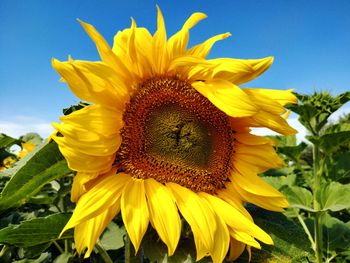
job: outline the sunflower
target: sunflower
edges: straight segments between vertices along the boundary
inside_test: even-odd
[[[23,158],[29,153],[35,149],[35,144],[34,144],[30,142],[25,142],[20,145],[22,145],[22,149],[18,154],[18,158],[21,159]]]
[[[61,123],[53,123],[57,133],[51,137],[57,142],[71,169],[77,171],[72,187],[71,200],[77,203],[73,215],[63,230],[74,228],[76,249],[80,253],[86,250],[85,257],[89,256],[99,236],[114,217],[120,212],[130,239],[137,252],[150,222],[168,249],[169,256],[175,252],[180,236],[182,218],[188,222],[193,233],[198,260],[206,256],[211,256],[214,262],[222,262],[229,250],[229,259],[236,259],[246,246],[260,248],[259,240],[267,244],[273,244],[271,237],[256,225],[243,204],[247,202],[275,211],[282,211],[288,204],[284,196],[261,179],[257,174],[274,167],[280,167],[284,164],[275,152],[273,140],[250,134],[250,127],[266,127],[283,134],[294,134],[295,130],[290,127],[283,116],[286,111],[283,105],[297,102],[290,89],[286,91],[266,89],[241,88],[237,86],[255,78],[269,68],[273,61],[272,57],[249,60],[227,58],[205,59],[214,43],[228,37],[229,33],[220,34],[188,49],[189,30],[207,16],[202,13],[193,13],[180,30],[168,39],[162,14],[158,6],[157,31],[152,36],[146,28],[138,27],[132,18],[131,27],[116,33],[112,49],[92,25],[79,21],[95,44],[102,60],[98,62],[81,61],[70,58],[64,63],[53,58],[52,64],[77,97],[92,104],[61,118]]]

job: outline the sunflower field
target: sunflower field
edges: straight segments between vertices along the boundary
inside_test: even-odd
[[[82,102],[63,110],[63,115],[52,125],[54,130],[46,140],[31,132],[16,139],[0,133],[0,262],[127,262],[171,262],[175,263],[188,262],[350,262],[350,114],[346,114],[334,123],[328,118],[350,100],[350,91],[334,96],[326,92],[316,92],[311,95],[295,93],[293,89],[281,90],[240,86],[262,75],[273,63],[273,56],[255,59],[219,58],[207,58],[214,44],[229,37],[230,33],[219,34],[189,48],[189,30],[208,16],[197,11],[188,18],[178,32],[168,38],[162,12],[157,5],[157,29],[153,35],[145,28],[137,26],[132,17],[130,27],[116,33],[111,47],[93,25],[78,20],[95,45],[101,61],[74,60],[70,55],[66,62],[53,58],[52,66],[61,77],[61,82]],[[286,121],[293,111],[309,134],[300,143],[296,137],[297,131]],[[254,134],[254,128],[266,128],[280,135],[262,136]]]
[[[321,257],[322,262],[348,262],[350,258],[350,114],[344,115],[335,123],[327,121],[329,116],[350,100],[349,92],[334,97],[324,92],[311,95],[296,94],[300,103],[288,107],[299,116],[299,120],[309,132],[306,142],[297,143],[295,136],[271,136],[276,142],[276,149],[287,165],[278,169],[271,169],[261,174],[262,178],[288,197],[289,206],[283,213],[271,212],[250,204],[245,205],[254,219],[255,223],[273,237],[274,245],[263,245],[261,249],[252,249],[251,262],[315,262],[317,257]],[[1,133],[0,141],[1,159],[0,187],[1,191],[0,206],[1,215],[0,228],[0,262],[86,262],[83,258],[77,254],[72,229],[60,235],[63,228],[68,221],[75,206],[70,200],[70,194],[74,172],[70,170],[56,143],[51,140],[42,140],[37,134],[28,134],[18,138],[13,138]],[[110,223],[97,242],[91,254],[89,262],[195,262],[195,251],[192,234],[188,225],[183,221],[180,241],[174,255],[168,258],[166,247],[159,239],[153,229],[149,228],[136,255],[126,237],[126,232],[120,215]],[[81,104],[64,110],[65,115],[82,108],[87,105]],[[245,251],[236,262],[247,262],[249,256]],[[15,155],[10,149],[15,145],[22,147],[21,151]],[[199,262],[211,262],[210,258],[205,257]]]

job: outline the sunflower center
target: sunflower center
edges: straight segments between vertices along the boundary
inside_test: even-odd
[[[152,178],[162,183],[174,182],[197,192],[201,191],[213,193],[224,187],[232,168],[232,159],[234,147],[233,131],[229,124],[228,117],[194,89],[185,81],[176,78],[166,77],[156,77],[142,83],[132,96],[123,115],[124,127],[121,132],[122,143],[116,157],[116,161],[120,171],[124,171],[134,177],[143,179]]]

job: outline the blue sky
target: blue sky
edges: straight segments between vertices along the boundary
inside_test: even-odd
[[[27,131],[39,131],[45,136],[50,132],[49,123],[57,120],[61,113],[62,108],[75,104],[79,101],[59,79],[59,75],[51,68],[51,57],[66,60],[69,54],[75,59],[90,60],[99,60],[98,54],[92,42],[75,19],[79,18],[94,25],[111,44],[115,32],[130,26],[130,16],[135,18],[139,26],[143,26],[154,32],[156,21],[156,2],[161,6],[169,35],[175,33],[191,13],[198,11],[206,13],[209,17],[197,25],[191,32],[190,45],[200,42],[215,34],[231,31],[232,36],[216,45],[209,57],[259,58],[272,55],[276,58],[273,66],[261,77],[247,84],[247,86],[283,89],[295,88],[297,92],[310,93],[316,90],[327,90],[335,94],[350,90],[350,1],[343,0],[327,1],[296,0],[292,1],[272,0],[259,1],[245,0],[205,1],[201,0],[155,1],[138,1],[134,0],[122,1],[85,0],[55,1],[33,0],[29,1],[9,0],[0,0],[0,98],[0,132],[7,132],[14,136]]]

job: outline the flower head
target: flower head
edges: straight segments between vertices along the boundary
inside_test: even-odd
[[[288,205],[284,196],[259,178],[258,174],[272,167],[281,167],[283,163],[276,154],[271,140],[250,134],[250,127],[266,127],[283,134],[296,133],[280,115],[285,114],[284,104],[295,103],[296,99],[290,91],[244,88],[237,86],[256,78],[272,64],[273,57],[250,60],[225,58],[205,59],[214,43],[228,37],[229,33],[217,35],[191,48],[187,48],[190,29],[207,16],[201,13],[194,13],[176,34],[167,39],[163,15],[158,7],[157,30],[152,36],[147,29],[136,26],[136,22],[132,19],[131,27],[116,33],[112,49],[93,26],[79,21],[95,43],[101,57],[101,62],[89,62],[70,59],[64,63],[54,59],[51,63],[78,97],[92,104],[69,115],[61,117],[61,123],[52,124],[61,136],[53,135],[69,165],[77,174],[74,179],[71,198],[78,203],[72,217],[64,229],[75,228],[75,243],[79,254],[87,247],[85,257],[89,256],[97,239],[108,224],[120,211],[128,234],[137,252],[150,222],[162,241],[167,245],[169,256],[175,252],[180,236],[181,216],[191,225],[197,252],[197,259],[210,255],[214,262],[222,262],[229,249],[231,258],[239,257],[246,245],[261,248],[256,239],[268,244],[273,243],[269,235],[253,223],[252,218],[243,206],[243,202],[249,202],[274,211],[280,211]]]

